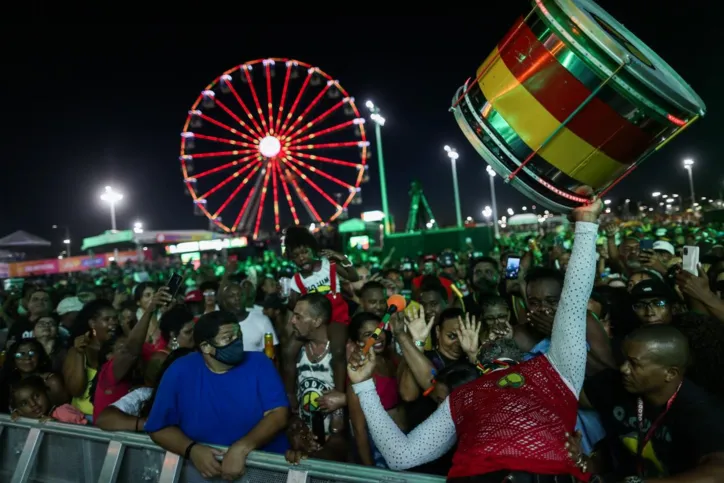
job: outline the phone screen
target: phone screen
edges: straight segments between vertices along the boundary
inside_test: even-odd
[[[176,297],[180,288],[183,279],[181,275],[174,273],[168,281],[167,286],[169,289],[169,293],[174,297]]]
[[[645,239],[640,242],[640,249],[642,250],[653,251],[654,241],[649,239]]]
[[[509,257],[507,262],[506,271],[506,279],[517,279],[519,274],[520,264],[521,259],[517,257]]]

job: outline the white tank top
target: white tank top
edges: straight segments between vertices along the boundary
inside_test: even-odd
[[[302,347],[296,366],[297,370],[297,397],[299,404],[299,416],[311,429],[313,413],[319,410],[318,399],[322,396],[324,392],[335,389],[331,362],[332,360],[332,355],[328,345],[325,356],[319,361],[312,363],[307,356],[306,349]],[[325,433],[329,435],[329,426],[331,418],[331,413],[327,413],[324,419]]]

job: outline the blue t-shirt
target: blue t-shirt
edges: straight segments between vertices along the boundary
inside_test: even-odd
[[[178,426],[191,440],[204,444],[229,446],[246,436],[262,419],[264,412],[280,407],[289,407],[288,399],[280,376],[270,359],[261,352],[246,352],[244,362],[221,375],[211,372],[205,364],[201,353],[195,352],[176,360],[167,370],[162,379],[145,428],[147,432],[155,432],[169,426]],[[283,430],[266,446],[260,450],[283,454],[290,446]]]

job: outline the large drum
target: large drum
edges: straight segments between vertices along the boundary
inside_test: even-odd
[[[498,174],[531,199],[551,209],[564,212],[588,202],[589,198],[576,194],[575,189],[582,184],[591,186],[600,197],[642,162],[705,113],[705,105],[700,98],[671,67],[621,24],[590,0],[533,0],[533,10],[524,18],[519,19],[477,71],[457,92],[452,107],[456,119],[469,141]]]

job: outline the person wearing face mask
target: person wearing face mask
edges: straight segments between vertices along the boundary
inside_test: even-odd
[[[194,328],[195,352],[179,359],[166,371],[158,388],[157,395],[145,426],[153,441],[163,448],[191,460],[197,471],[205,478],[235,479],[245,472],[246,457],[254,449],[284,454],[290,445],[283,431],[289,421],[289,404],[282,381],[271,360],[260,352],[245,352],[241,330],[235,314],[216,310],[199,318]],[[211,446],[228,446],[226,451]]]

